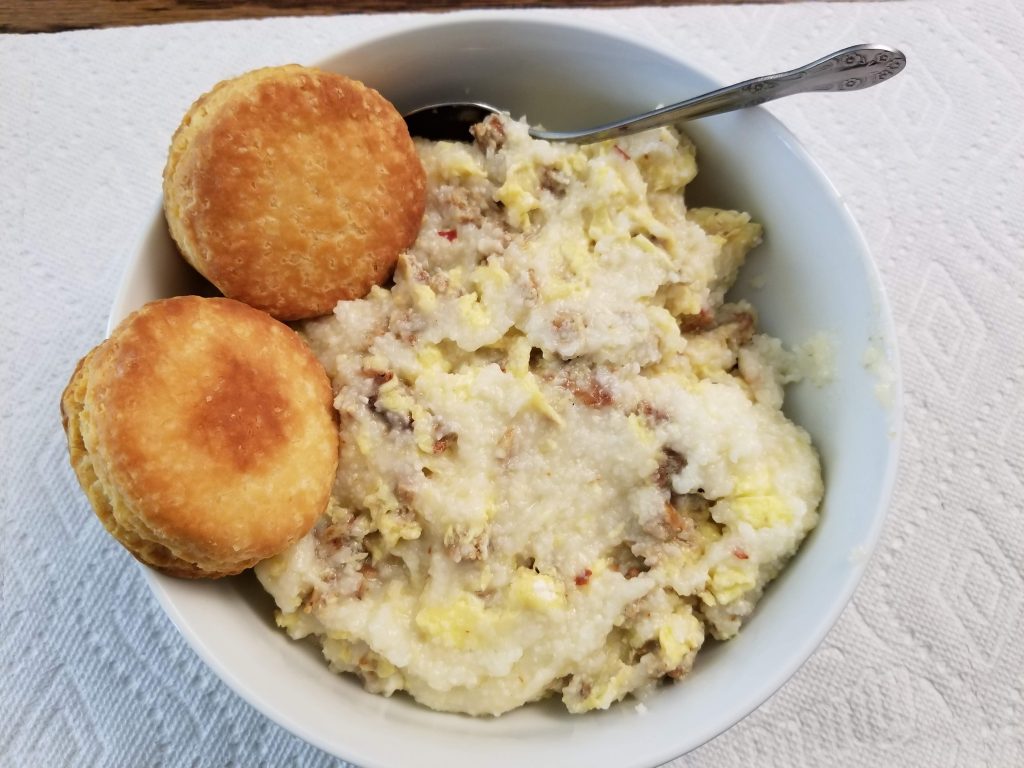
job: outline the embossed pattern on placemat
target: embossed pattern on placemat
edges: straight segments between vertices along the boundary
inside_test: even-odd
[[[923,2],[651,9],[608,12],[618,25],[674,47],[724,81],[796,64],[852,42],[877,40],[902,46],[911,60],[906,74],[883,88],[841,96],[800,97],[772,106],[825,168],[860,221],[880,267],[899,330],[908,404],[904,456],[889,523],[863,583],[835,630],[790,683],[744,722],[676,764],[688,766],[1008,766],[1024,764],[1024,646],[1019,642],[1024,614],[1024,151],[1024,94],[1018,72],[1024,43],[1024,11],[1016,1]],[[193,97],[224,76],[263,64],[323,58],[357,35],[395,24],[391,16],[195,25],[0,38],[0,289],[3,293],[0,440],[3,486],[0,555],[0,764],[16,766],[340,766],[262,717],[215,678],[178,636],[149,593],[137,567],[94,520],[67,464],[57,409],[58,396],[78,357],[102,337],[106,315],[129,248],[155,208],[168,138]]]

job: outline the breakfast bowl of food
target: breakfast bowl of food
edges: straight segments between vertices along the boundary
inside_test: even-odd
[[[223,680],[264,714],[318,747],[358,765],[658,765],[713,738],[764,702],[812,654],[852,594],[883,522],[898,450],[900,398],[892,324],[867,245],[835,189],[785,128],[763,109],[745,110],[586,145],[531,139],[529,125],[568,130],[612,121],[717,87],[699,66],[603,27],[474,14],[427,21],[361,43],[315,66],[271,66],[221,82],[193,105],[171,143],[161,206],[131,259],[110,317],[111,338],[81,362],[63,401],[75,469],[102,522],[141,562],[156,597],[192,647]],[[506,110],[474,125],[461,142],[410,138],[400,115],[426,104],[453,100],[483,101]]]

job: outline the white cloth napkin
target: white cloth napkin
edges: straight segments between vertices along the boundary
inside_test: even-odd
[[[1024,14],[1017,0],[817,4],[553,11],[555,17],[601,16],[679,51],[725,81],[799,64],[852,42],[887,41],[906,50],[911,65],[896,82],[860,94],[796,98],[771,107],[799,136],[842,192],[870,241],[896,316],[905,375],[908,427],[898,487],[881,545],[851,606],[820,649],[784,689],[738,726],[677,763],[688,766],[1007,766],[1024,764],[1024,583],[1024,94],[1020,77]],[[147,590],[137,565],[102,532],[68,468],[56,403],[77,359],[102,338],[108,308],[130,248],[155,209],[168,139],[191,100],[221,78],[268,63],[315,62],[365,34],[409,22],[410,16],[357,16],[183,25],[0,38],[0,352],[2,512],[0,535],[0,764],[16,766],[324,766],[341,764],[265,719],[214,677],[180,638]]]

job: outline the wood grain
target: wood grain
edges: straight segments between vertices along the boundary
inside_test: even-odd
[[[305,2],[301,0],[269,0],[244,2],[229,0],[0,0],[0,32],[26,33],[31,32],[53,32],[78,29],[194,21],[290,16],[331,15],[347,13],[420,11],[438,11],[474,8],[625,7],[639,5],[668,6],[703,4],[737,4],[743,0],[583,0],[444,0],[440,2],[417,2],[413,0],[336,0],[332,2]],[[749,2],[766,3],[774,0],[745,0]]]

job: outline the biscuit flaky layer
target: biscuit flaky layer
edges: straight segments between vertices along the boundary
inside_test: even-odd
[[[192,106],[174,135],[164,173],[164,207],[171,234],[185,258],[224,293],[287,321],[328,314],[339,300],[358,298],[391,276],[398,254],[416,239],[425,208],[425,174],[403,119],[386,99],[374,90],[341,75],[295,65],[256,70],[219,84]]]
[[[152,302],[125,320],[112,335],[79,363],[62,398],[61,406],[72,466],[97,515],[109,531],[139,560],[173,575],[196,578],[235,574],[285,549],[309,530],[326,506],[338,463],[338,432],[328,376],[296,333],[267,315],[237,301],[188,296]]]

